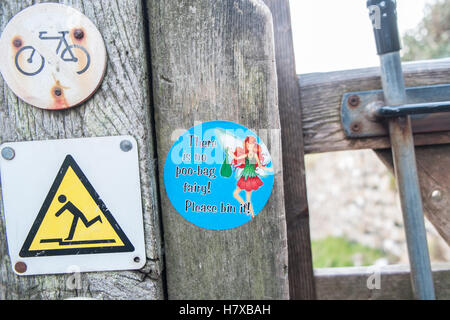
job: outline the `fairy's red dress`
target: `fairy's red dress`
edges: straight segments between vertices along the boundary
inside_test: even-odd
[[[241,189],[248,191],[254,191],[259,189],[263,184],[263,183],[256,172],[256,165],[249,162],[248,157],[245,160],[245,165],[241,174],[241,176],[237,183],[237,186]]]

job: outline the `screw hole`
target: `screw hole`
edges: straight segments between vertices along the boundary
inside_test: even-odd
[[[84,33],[83,30],[79,29],[75,29],[74,32],[74,37],[79,40],[80,40],[84,37]]]
[[[17,39],[13,40],[13,45],[17,48],[21,47],[22,45],[22,40],[20,39]]]
[[[348,98],[348,103],[351,107],[355,107],[355,108],[359,106],[360,102],[360,97],[357,95],[353,95]]]
[[[138,257],[134,257],[133,261],[136,263],[139,263],[140,262],[140,258]]]
[[[361,125],[359,123],[355,123],[351,125],[351,130],[354,132],[360,132],[361,130]]]

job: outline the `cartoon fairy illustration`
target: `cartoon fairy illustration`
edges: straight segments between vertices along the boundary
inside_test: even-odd
[[[232,174],[232,168],[236,171],[237,185],[233,193],[234,198],[242,205],[248,205],[248,211],[247,215],[251,215],[253,219],[255,216],[251,199],[252,192],[257,191],[263,184],[261,178],[273,173],[273,168],[266,166],[271,162],[271,158],[265,144],[258,144],[255,136],[248,136],[243,140],[238,138],[231,133],[221,129],[216,129],[217,139],[225,151],[225,159],[221,169],[221,175],[229,178]],[[242,191],[245,191],[246,202],[240,195]]]

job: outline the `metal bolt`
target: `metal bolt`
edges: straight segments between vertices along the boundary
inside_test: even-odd
[[[132,143],[128,140],[123,140],[122,142],[121,140],[120,146],[121,150],[125,152],[126,152],[130,151],[133,147]]]
[[[13,41],[13,45],[17,48],[21,47],[22,45],[22,40],[17,38],[18,39],[14,39]]]
[[[360,103],[360,97],[357,95],[351,95],[348,99],[348,104],[352,107],[358,107]]]
[[[17,262],[14,267],[14,268],[17,273],[21,273],[21,274],[26,272],[27,268],[27,265],[23,262]]]
[[[361,127],[360,123],[354,123],[351,125],[351,129],[353,133],[354,132],[357,133],[361,131]]]
[[[61,96],[62,94],[62,90],[59,88],[55,88],[54,90],[54,94],[57,96]]]
[[[15,156],[15,150],[10,147],[6,147],[2,149],[1,152],[2,157],[6,160],[12,160]]]
[[[434,190],[433,192],[432,190],[431,197],[433,201],[439,201],[441,200],[443,195],[442,192],[443,191],[438,190]]]
[[[83,30],[79,29],[75,29],[74,32],[74,37],[79,40],[80,40],[84,37],[84,33]]]
[[[140,258],[138,257],[136,257],[133,259],[135,263],[139,263],[140,262]]]

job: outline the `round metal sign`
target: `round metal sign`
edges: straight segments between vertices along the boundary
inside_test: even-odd
[[[103,78],[106,67],[106,51],[102,36],[96,27],[85,15],[74,9],[64,5],[52,3],[32,5],[14,16],[4,30],[0,38],[0,51],[2,55],[0,62],[0,71],[5,81],[14,93],[26,102],[39,108],[52,110],[65,109],[78,105],[88,99],[99,86]]]

